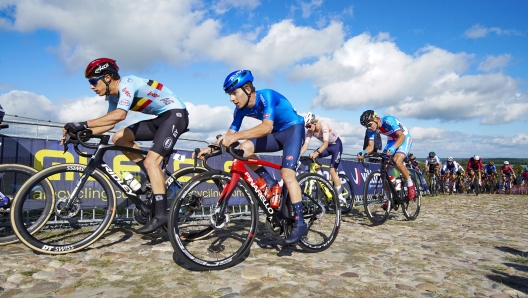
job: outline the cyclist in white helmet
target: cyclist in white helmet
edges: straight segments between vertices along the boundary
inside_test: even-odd
[[[479,180],[479,185],[482,185],[481,180],[481,172],[483,168],[481,158],[477,155],[475,155],[468,160],[467,169],[467,173],[469,173],[473,170],[478,176]]]
[[[338,195],[342,207],[346,207],[346,201],[342,195],[341,190],[341,182],[337,170],[339,166],[343,149],[342,143],[339,136],[335,130],[332,130],[327,122],[318,121],[313,113],[309,112],[304,115],[304,123],[307,130],[304,144],[301,149],[301,156],[305,153],[311,140],[312,136],[323,142],[321,146],[311,153],[309,155],[310,158],[315,158],[331,156],[330,174],[334,183],[334,187]],[[322,174],[320,167],[317,171],[318,174]]]

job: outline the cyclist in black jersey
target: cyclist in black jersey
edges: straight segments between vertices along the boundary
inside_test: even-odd
[[[118,72],[119,68],[113,59],[99,58],[89,63],[85,70],[85,76],[89,81],[91,89],[100,96],[106,96],[109,105],[108,113],[98,118],[80,122],[70,122],[64,126],[63,135],[69,132],[74,134],[85,129],[90,129],[97,135],[113,129],[115,125],[126,119],[129,110],[157,116],[155,118],[138,122],[116,132],[111,139],[117,145],[141,149],[134,141],[154,141],[146,157],[140,154],[129,152],[122,153],[134,162],[146,173],[151,185],[154,199],[154,217],[143,227],[137,230],[138,233],[146,234],[154,231],[168,221],[167,199],[164,182],[164,175],[160,166],[163,158],[171,154],[174,146],[180,135],[187,131],[189,120],[185,104],[169,89],[159,82],[132,76],[121,77]]]

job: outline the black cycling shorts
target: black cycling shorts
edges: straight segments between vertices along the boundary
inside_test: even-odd
[[[160,114],[156,118],[138,122],[127,127],[133,132],[136,141],[154,141],[150,150],[159,154],[164,157],[170,155],[180,135],[187,131],[188,125],[189,124],[188,113],[186,109],[173,109]]]

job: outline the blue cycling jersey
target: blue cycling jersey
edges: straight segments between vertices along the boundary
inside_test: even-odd
[[[176,109],[186,109],[186,107],[182,100],[169,89],[162,84],[156,81],[141,78],[134,76],[126,76],[121,78],[119,85],[119,97],[111,96],[109,99],[109,106],[108,113],[118,108],[127,111],[135,111],[152,115],[159,115],[169,110]]]
[[[488,164],[488,166],[487,164],[484,168],[487,173],[490,174],[494,172],[496,172],[496,166],[494,165],[492,166]]]
[[[389,141],[398,139],[397,138],[396,132],[401,131],[407,139],[411,137],[408,129],[396,118],[388,115],[389,116],[384,116],[381,120],[382,125],[377,129],[380,133],[387,136]],[[374,142],[375,131],[368,130],[368,135],[369,141]]]
[[[269,120],[273,121],[273,132],[282,131],[296,124],[304,124],[304,120],[302,116],[298,115],[296,111],[285,97],[276,91],[269,89],[256,91],[256,100],[255,104],[252,108],[246,107],[241,109],[235,108],[233,121],[229,129],[238,132],[242,123],[243,118],[247,116],[262,120]]]

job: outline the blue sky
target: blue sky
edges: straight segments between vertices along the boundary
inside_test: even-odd
[[[421,157],[434,150],[441,157],[467,157],[477,154],[486,157],[526,157],[528,104],[527,100],[528,24],[525,14],[528,10],[528,1],[273,1],[269,0],[169,1],[129,1],[21,1],[0,0],[0,103],[9,114],[62,122],[87,120],[105,114],[108,105],[101,98],[95,97],[83,76],[84,66],[97,57],[110,57],[116,59],[123,75],[131,74],[160,81],[180,96],[188,105],[191,121],[188,137],[211,140],[216,134],[225,132],[231,121],[232,106],[221,89],[225,75],[236,69],[250,69],[254,73],[256,88],[272,88],[287,96],[299,113],[311,111],[319,118],[329,123],[343,138],[346,153],[361,150],[364,130],[358,123],[359,115],[366,109],[375,109],[380,115],[394,115],[409,129],[413,138],[412,152]],[[146,118],[131,112],[124,125]],[[246,128],[256,123],[246,120]]]

